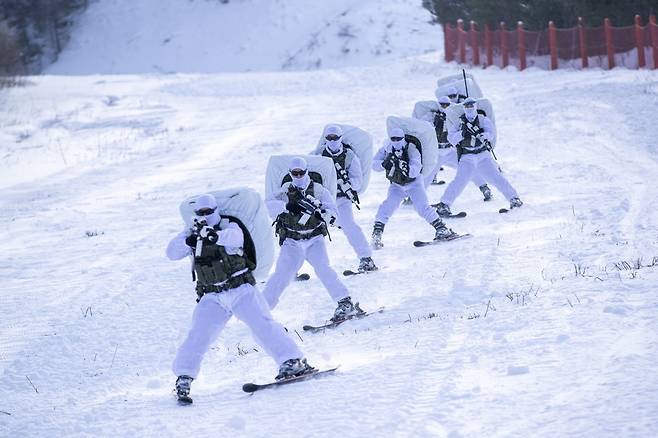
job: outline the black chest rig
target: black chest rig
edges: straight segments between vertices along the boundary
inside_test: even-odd
[[[251,272],[256,267],[244,254],[241,248],[238,254],[229,254],[224,246],[211,243],[206,239],[197,240],[193,249],[194,257],[193,274],[197,282],[196,288],[198,300],[206,293],[221,292],[238,287],[246,283],[255,285],[255,280]],[[212,228],[218,231],[222,231],[219,223]]]
[[[487,145],[479,139],[471,134],[466,127],[476,131],[480,129],[480,120],[479,115],[471,122],[467,119],[465,115],[461,115],[460,118],[463,138],[457,146],[458,155],[460,156],[466,154],[478,154],[488,149]]]
[[[330,152],[325,147],[322,153],[322,156],[331,158],[334,162],[334,167],[338,172],[338,169],[343,169],[347,174],[347,170],[351,163],[353,159],[353,152],[350,146],[342,142],[343,149],[341,153],[337,155],[334,155]],[[337,199],[342,197],[347,198],[348,196],[341,189],[339,184],[337,192]]]
[[[407,175],[404,175],[398,165],[394,165],[390,170],[386,171],[386,176],[391,183],[395,183],[401,185],[405,185],[414,181],[417,178],[411,178]],[[391,152],[385,157],[384,161],[391,159],[391,157],[395,156],[399,162],[405,162],[409,169],[409,142],[402,148],[401,156],[397,158],[396,149],[392,148]]]
[[[447,139],[448,134],[446,116],[445,112],[437,111],[434,116],[434,125],[436,134],[440,149],[451,147],[451,146]]]
[[[297,240],[305,240],[320,235],[327,235],[328,231],[325,222],[303,211],[298,214],[293,214],[289,212],[280,213],[275,222],[276,232],[279,238],[279,243],[281,246],[286,238],[291,238]],[[287,191],[288,202],[296,202],[302,199],[307,195],[315,197],[315,191],[314,182],[310,181],[306,190],[302,190],[290,184]]]

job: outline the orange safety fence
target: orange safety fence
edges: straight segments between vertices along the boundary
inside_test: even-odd
[[[635,25],[618,27],[612,26],[609,19],[605,19],[601,27],[585,27],[580,18],[577,27],[558,29],[550,21],[546,29],[539,31],[528,31],[523,28],[523,23],[519,22],[515,29],[507,29],[504,23],[493,29],[486,25],[481,30],[476,23],[471,21],[467,30],[462,20],[458,20],[456,27],[449,24],[444,25],[444,55],[447,62],[455,61],[462,64],[488,66],[495,65],[503,68],[511,65],[523,70],[529,67],[536,67],[544,69],[600,67],[608,69],[618,66],[634,69],[643,68],[658,69],[658,27],[656,17],[652,15],[646,25],[642,25],[641,16],[635,16]]]

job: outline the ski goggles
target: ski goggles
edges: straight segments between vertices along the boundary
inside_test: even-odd
[[[293,169],[295,170],[290,170],[290,174],[295,177],[301,177],[305,175],[306,174],[306,170],[298,169]]]
[[[450,94],[447,96],[451,99],[454,99],[458,97],[458,94]]]
[[[198,210],[195,210],[195,214],[198,216],[207,216],[212,214],[215,212],[216,208],[202,208]]]
[[[341,137],[337,135],[333,134],[330,134],[326,136],[325,139],[329,141],[335,141],[340,139]]]
[[[390,137],[390,140],[395,142],[403,140],[403,137]]]
[[[442,103],[440,104],[441,108],[445,108],[444,109],[449,107],[450,105],[450,103]]]

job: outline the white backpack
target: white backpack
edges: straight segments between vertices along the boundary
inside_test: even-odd
[[[352,150],[358,157],[361,165],[362,173],[362,186],[356,193],[364,193],[369,183],[373,156],[373,139],[371,135],[365,131],[355,126],[342,124],[332,124],[341,128],[343,133],[341,140],[344,143],[350,145]],[[324,145],[325,139],[323,134],[319,140],[316,148],[312,151],[312,155],[321,155],[325,147]],[[324,131],[328,125],[326,125]]]
[[[331,158],[314,155],[275,155],[270,157],[267,167],[266,176],[266,199],[281,190],[282,185],[286,182],[291,181],[289,173],[289,166],[293,157],[301,157],[305,159],[307,163],[307,170],[309,175],[314,182],[319,183],[328,191],[334,199],[336,198],[337,186],[336,172]]]

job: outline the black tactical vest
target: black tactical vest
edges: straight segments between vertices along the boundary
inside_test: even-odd
[[[331,154],[328,150],[326,146],[323,151],[322,156],[331,158],[334,162],[334,168],[336,168],[335,163],[337,163],[347,174],[347,169],[351,164],[353,157],[354,152],[351,150],[351,146],[342,142],[343,150],[340,154],[336,155]],[[347,196],[339,187],[337,191],[337,198],[343,197],[346,198]]]
[[[463,138],[457,146],[459,156],[466,154],[477,154],[487,150],[487,146],[482,141],[476,137],[471,135],[466,129],[462,129]],[[478,115],[472,122],[468,121],[465,115],[460,115],[460,127],[464,127],[467,123],[471,125],[472,129],[477,130],[480,126],[480,116]]]
[[[417,178],[411,178],[408,176],[403,175],[401,171],[398,166],[393,166],[390,171],[386,171],[386,176],[391,183],[395,183],[401,185],[405,185],[414,181]],[[410,145],[408,141],[402,150],[402,154],[399,160],[407,163],[409,169],[409,152],[408,152]],[[394,154],[396,149],[392,148],[391,152],[387,154],[384,160],[385,161]]]
[[[434,125],[437,138],[439,144],[439,148],[447,147],[451,146],[447,139],[448,133],[446,123],[446,114],[440,111],[436,111],[434,118]]]
[[[309,215],[303,211],[297,215],[289,212],[281,213],[278,217],[276,223],[276,233],[279,237],[280,246],[287,237],[297,240],[309,239],[318,235],[327,235],[327,231],[326,224],[313,215]],[[290,184],[288,188],[287,195],[289,202],[296,202],[308,195],[315,197],[315,189],[314,182],[310,180],[308,188],[303,191]]]
[[[197,241],[193,250],[194,256],[194,272],[197,283],[196,291],[200,298],[203,294],[211,292],[221,292],[238,287],[246,283],[255,284],[255,280],[251,272],[256,267],[245,255],[235,254],[228,254],[224,246],[218,245],[204,240],[201,242]],[[202,243],[201,253],[197,256],[196,247]],[[234,277],[233,274],[246,269],[248,270],[244,273]],[[221,230],[219,224],[212,227],[217,231]]]

